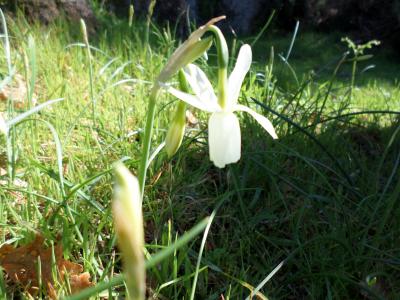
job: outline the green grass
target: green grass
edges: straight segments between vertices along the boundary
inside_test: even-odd
[[[397,299],[400,295],[400,204],[399,150],[400,62],[393,52],[382,47],[373,50],[375,57],[359,64],[353,98],[349,97],[351,65],[345,61],[334,76],[334,70],[346,49],[340,41],[341,34],[303,33],[299,31],[288,61],[293,71],[277,55],[285,56],[292,37],[273,33],[262,36],[253,49],[255,63],[245,81],[240,100],[272,119],[280,139],[274,142],[251,118],[242,115],[242,157],[239,163],[222,170],[215,168],[208,159],[206,115],[191,109],[200,122],[188,131],[180,150],[170,161],[163,153],[156,157],[149,170],[144,202],[146,249],[151,255],[168,246],[219,206],[207,237],[196,290],[196,299],[242,299],[250,295],[249,286],[255,287],[283,261],[283,267],[259,290],[270,299]],[[110,205],[113,183],[112,164],[122,158],[134,174],[139,166],[141,133],[145,123],[146,105],[151,84],[176,46],[172,32],[153,26],[151,33],[151,50],[146,53],[143,43],[144,29],[140,23],[129,29],[127,23],[113,20],[88,39],[93,48],[93,87],[96,121],[94,126],[87,54],[84,48],[69,45],[81,41],[78,24],[72,28],[61,22],[46,28],[28,25],[21,18],[9,21],[12,63],[18,73],[34,83],[34,91],[40,103],[60,97],[64,99],[18,125],[11,133],[15,162],[11,165],[16,177],[29,183],[27,188],[4,184],[0,190],[1,243],[25,244],[37,231],[53,242],[61,237],[65,257],[83,265],[97,283],[103,283],[122,271],[113,228]],[[157,299],[189,299],[201,242],[200,236],[148,270],[148,292]],[[172,97],[163,94],[158,101],[153,141],[153,150],[163,141],[174,106]],[[212,47],[209,63],[200,62],[212,78],[216,79]],[[32,34],[36,47],[35,60],[29,58],[28,34]],[[111,291],[105,290],[102,295],[112,293],[124,298],[125,288],[120,285]],[[0,285],[0,289],[11,298],[19,294],[17,290]],[[2,75],[8,74],[4,55],[0,66]],[[31,76],[33,65],[38,73],[34,81]],[[7,153],[3,140],[0,147],[3,156]],[[366,66],[374,64],[375,68],[361,72]],[[251,37],[237,42],[252,42]],[[22,195],[20,202],[16,203],[16,195]],[[8,169],[3,158],[1,168]],[[270,47],[275,47],[272,61]],[[55,128],[52,134],[49,124]]]

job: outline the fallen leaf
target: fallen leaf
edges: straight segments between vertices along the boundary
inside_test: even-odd
[[[28,95],[27,84],[23,76],[17,73],[14,77],[14,81],[12,84],[4,86],[0,93],[0,100],[5,101],[9,99],[12,100],[13,104],[16,109],[26,109],[28,106],[27,99]],[[32,105],[35,106],[37,102],[35,94],[32,98]]]
[[[78,292],[84,289],[93,285],[90,280],[90,274],[87,272],[82,273],[77,275],[71,275],[70,281],[71,289],[71,293],[73,294]]]
[[[52,258],[52,247],[45,247],[43,236],[37,235],[31,243],[27,245],[15,248],[10,245],[5,245],[0,248],[0,264],[7,274],[11,281],[20,285],[29,292],[33,296],[39,291],[38,264],[38,259],[40,256],[41,270],[41,281],[51,299],[57,299],[57,293],[54,287],[54,282],[52,272],[53,262],[55,261],[56,270],[59,275],[59,281],[63,282],[68,278],[72,294],[93,285],[90,281],[90,276],[88,272],[82,273],[84,268],[80,265],[63,259],[63,251],[61,245],[54,245],[54,260]]]

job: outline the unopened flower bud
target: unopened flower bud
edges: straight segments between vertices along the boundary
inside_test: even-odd
[[[167,133],[165,144],[165,148],[169,158],[173,156],[177,152],[182,142],[185,130],[186,120],[186,103],[182,101],[179,101],[176,111],[171,124]],[[179,80],[180,90],[184,92],[189,92],[189,87],[184,73],[181,68],[179,72]]]
[[[143,251],[144,243],[144,239],[143,222],[140,191],[137,178],[131,174],[127,168],[122,163],[117,165],[115,169],[116,183],[112,208],[115,226],[119,247],[121,251],[124,267],[124,271],[130,299],[140,300],[145,299],[145,264]]]
[[[167,153],[169,158],[173,156],[177,152],[182,142],[185,130],[186,120],[185,111],[186,113],[186,105],[184,102],[180,101],[171,124],[168,130],[165,142],[165,149]]]

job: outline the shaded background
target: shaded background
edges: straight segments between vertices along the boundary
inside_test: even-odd
[[[303,29],[322,31],[336,31],[347,32],[355,39],[361,42],[371,39],[381,39],[385,45],[390,45],[400,49],[400,0],[246,0],[158,0],[155,7],[153,19],[158,22],[180,23],[181,32],[185,31],[187,15],[193,21],[200,24],[214,16],[225,14],[228,18],[223,25],[225,30],[233,29],[236,34],[241,35],[255,34],[264,26],[272,12],[276,12],[274,19],[275,28],[287,31],[292,31],[298,19]],[[51,22],[62,14],[73,20],[83,17],[93,28],[97,23],[94,11],[101,11],[123,18],[127,18],[129,5],[134,4],[136,17],[145,17],[150,0],[11,0],[2,0],[0,4],[3,9],[14,11],[18,8],[24,11],[26,15],[32,19],[47,23]]]

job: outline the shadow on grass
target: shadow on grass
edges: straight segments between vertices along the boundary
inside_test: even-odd
[[[242,124],[242,160],[238,163],[220,171],[203,161],[207,159],[207,149],[203,154],[189,148],[182,151],[182,157],[178,163],[193,184],[185,188],[182,182],[174,182],[172,196],[178,209],[174,211],[174,218],[179,224],[188,215],[208,215],[215,204],[212,195],[232,194],[215,220],[208,239],[208,248],[203,263],[209,266],[208,287],[199,294],[205,296],[208,289],[223,291],[226,285],[226,274],[255,286],[265,278],[281,261],[285,262],[283,267],[270,281],[263,290],[267,296],[276,299],[396,299],[400,294],[400,279],[398,275],[400,240],[400,150],[400,112],[367,114],[361,120],[359,115],[350,115],[310,125],[306,122],[294,125],[280,119],[281,138],[273,142],[251,118],[245,118]],[[231,296],[242,299],[249,294],[247,289],[236,286],[231,292]],[[389,125],[378,126],[381,119],[390,119]]]
[[[329,79],[333,71],[345,52],[348,51],[344,43],[341,42],[341,38],[347,36],[347,33],[334,32],[330,34],[326,34],[313,32],[301,32],[300,30],[296,38],[288,60],[289,64],[300,78],[305,75],[314,75],[317,81],[324,81]],[[397,85],[400,79],[399,65],[400,67],[400,56],[389,45],[381,44],[380,46],[367,50],[365,54],[373,54],[372,58],[365,61],[359,61],[356,76],[356,84],[360,86],[365,86],[377,80],[380,84]],[[267,35],[258,41],[254,49],[256,61],[263,65],[267,64],[270,57],[272,46],[276,57],[276,74],[279,74],[279,81],[287,84],[291,84],[295,83],[293,77],[286,63],[278,55],[286,56],[291,42],[292,36],[287,34],[272,33]],[[339,81],[345,84],[349,82],[352,74],[351,62],[344,63],[337,77]]]

